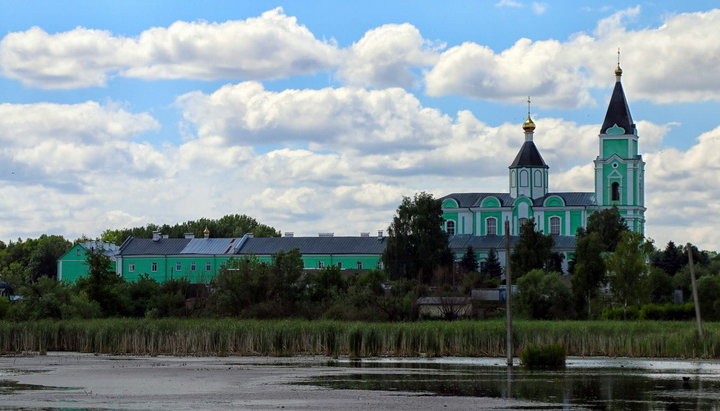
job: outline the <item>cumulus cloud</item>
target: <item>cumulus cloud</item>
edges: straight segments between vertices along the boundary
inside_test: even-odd
[[[619,44],[623,50],[622,65],[629,80],[625,86],[634,98],[640,98],[660,103],[717,100],[720,89],[720,78],[714,75],[715,69],[720,63],[720,43],[711,40],[720,36],[720,10],[668,15],[661,26],[631,30],[626,29],[626,22],[642,12],[639,7],[620,11],[599,21],[593,33],[578,33],[566,41],[520,39],[512,46],[498,53],[480,44],[469,42],[453,47],[442,53],[437,64],[424,76],[428,94],[435,96],[455,94],[497,101],[519,102],[524,96],[534,95],[537,105],[570,108],[594,104],[588,89],[595,87],[607,87],[612,84],[613,54]]]
[[[294,17],[285,15],[281,8],[275,8],[258,17],[220,23],[178,21],[167,27],[152,28],[133,38],[118,36],[106,31],[88,29],[80,27],[64,33],[50,34],[38,27],[6,35],[0,43],[0,61],[6,76],[18,79],[28,85],[44,88],[73,88],[105,85],[109,76],[117,75],[145,79],[162,79],[185,78],[206,80],[227,78],[244,79],[269,79],[309,73],[335,66],[339,57],[337,48],[332,44],[316,39],[313,34]]]
[[[422,37],[418,29],[409,23],[404,24],[389,24],[370,30],[357,42],[352,45],[348,51],[348,57],[339,70],[338,77],[351,85],[376,87],[380,88],[397,86],[409,88],[416,86],[416,76],[410,68],[432,65],[437,59],[437,51],[445,46],[441,44],[433,44]]]

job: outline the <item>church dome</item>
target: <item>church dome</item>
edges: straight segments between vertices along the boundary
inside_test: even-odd
[[[621,70],[619,64],[615,70],[615,75],[617,76],[621,76],[623,72],[622,68]]]
[[[535,124],[530,117],[529,115],[528,117],[525,122],[524,122],[522,127],[525,132],[533,132],[535,129]]]

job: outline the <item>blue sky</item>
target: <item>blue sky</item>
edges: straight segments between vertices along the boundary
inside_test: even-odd
[[[692,241],[708,248],[720,249],[720,237],[708,222],[696,223],[697,216],[714,216],[719,193],[702,184],[717,177],[715,148],[720,148],[718,122],[720,13],[706,1],[572,2],[501,0],[497,1],[408,1],[178,2],[0,1],[0,138],[6,146],[0,153],[0,211],[6,216],[0,226],[0,240],[49,233],[96,236],[106,228],[244,213],[284,230],[306,235],[328,230],[346,234],[386,228],[401,197],[424,189],[437,195],[461,191],[505,191],[507,166],[522,140],[526,95],[532,95],[532,114],[538,124],[535,141],[551,167],[551,190],[592,190],[591,163],[597,152],[597,126],[601,123],[612,86],[617,46],[622,50],[623,79],[647,163],[648,235],[659,243]]]

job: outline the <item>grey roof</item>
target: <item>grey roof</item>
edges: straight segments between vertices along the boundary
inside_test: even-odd
[[[440,198],[440,200],[451,199],[456,200],[460,208],[480,207],[484,199],[488,197],[496,197],[500,202],[502,207],[511,207],[516,199],[511,197],[508,193],[452,193]],[[549,193],[542,197],[533,200],[533,206],[538,207],[542,206],[545,199],[551,196],[560,196],[565,202],[567,206],[592,206],[596,205],[595,196],[594,192],[557,192],[553,193]]]
[[[234,255],[243,238],[193,238],[181,252],[181,254],[197,254],[212,255],[233,254]]]
[[[297,247],[302,255],[312,254],[380,254],[385,250],[386,244],[386,238],[380,240],[376,237],[271,237],[269,238],[248,238],[246,242],[240,247],[238,254],[249,254],[264,255],[273,254],[281,250],[288,251]]]
[[[625,129],[625,134],[635,134],[635,125],[632,119],[631,115],[621,82],[618,80],[615,85],[608,107],[604,121],[601,129],[601,133],[606,133],[608,129],[616,125]]]
[[[129,238],[121,248],[119,254],[123,256],[132,255],[177,255],[181,253],[191,240],[183,238],[162,238],[156,241],[148,239]]]
[[[120,248],[120,247],[115,244],[107,242],[101,241],[86,241],[78,244],[89,251],[101,250],[103,254],[109,257],[112,257],[116,255]]]
[[[548,168],[547,164],[544,161],[533,141],[525,141],[510,167],[510,168],[521,167],[537,167]]]
[[[459,235],[449,236],[449,248],[457,253],[465,251],[469,245],[475,250],[488,250],[492,248],[497,250],[501,250],[505,248],[505,237],[501,235],[496,235],[476,236],[468,234],[461,234]],[[553,249],[558,250],[574,249],[576,242],[576,236],[552,236],[555,243]],[[519,240],[519,236],[510,236],[510,245],[512,249]]]

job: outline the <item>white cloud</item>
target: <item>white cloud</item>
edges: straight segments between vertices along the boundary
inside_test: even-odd
[[[715,69],[720,63],[720,43],[712,40],[720,36],[720,9],[667,16],[662,26],[632,30],[625,29],[626,22],[640,14],[640,7],[620,11],[599,21],[593,34],[578,33],[566,41],[520,39],[512,46],[498,53],[478,43],[469,42],[453,47],[442,53],[438,62],[426,75],[425,80],[428,94],[435,96],[454,94],[498,101],[518,102],[527,95],[532,95],[539,106],[573,108],[594,103],[589,94],[589,89],[597,87],[605,88],[612,84],[615,51],[619,45],[622,50],[622,65],[628,78],[625,86],[631,96],[661,103],[717,100],[720,93],[720,77],[714,75]]]
[[[534,2],[533,1],[532,6],[533,12],[538,15],[540,15],[544,14],[547,10],[548,6],[546,3]]]
[[[227,78],[244,79],[268,79],[311,73],[333,67],[338,63],[338,50],[333,44],[319,40],[304,26],[298,24],[295,17],[286,16],[279,7],[257,17],[220,23],[178,21],[166,28],[158,27],[144,31],[136,38],[114,36],[110,32],[79,27],[65,33],[49,34],[38,27],[6,35],[0,43],[0,61],[6,76],[18,79],[28,85],[44,88],[73,88],[105,85],[109,76],[117,75],[145,79],[163,79],[184,78],[210,80]]]
[[[518,8],[523,6],[523,4],[514,0],[500,0],[494,5],[497,7],[507,7]]]
[[[431,66],[437,59],[437,50],[442,49],[444,45],[433,44],[424,39],[417,28],[410,24],[389,24],[370,30],[357,42],[350,47],[347,53],[348,57],[339,70],[338,76],[348,84],[360,86],[368,86],[380,88],[398,86],[408,88],[416,86],[416,76],[410,69],[414,67]]]

